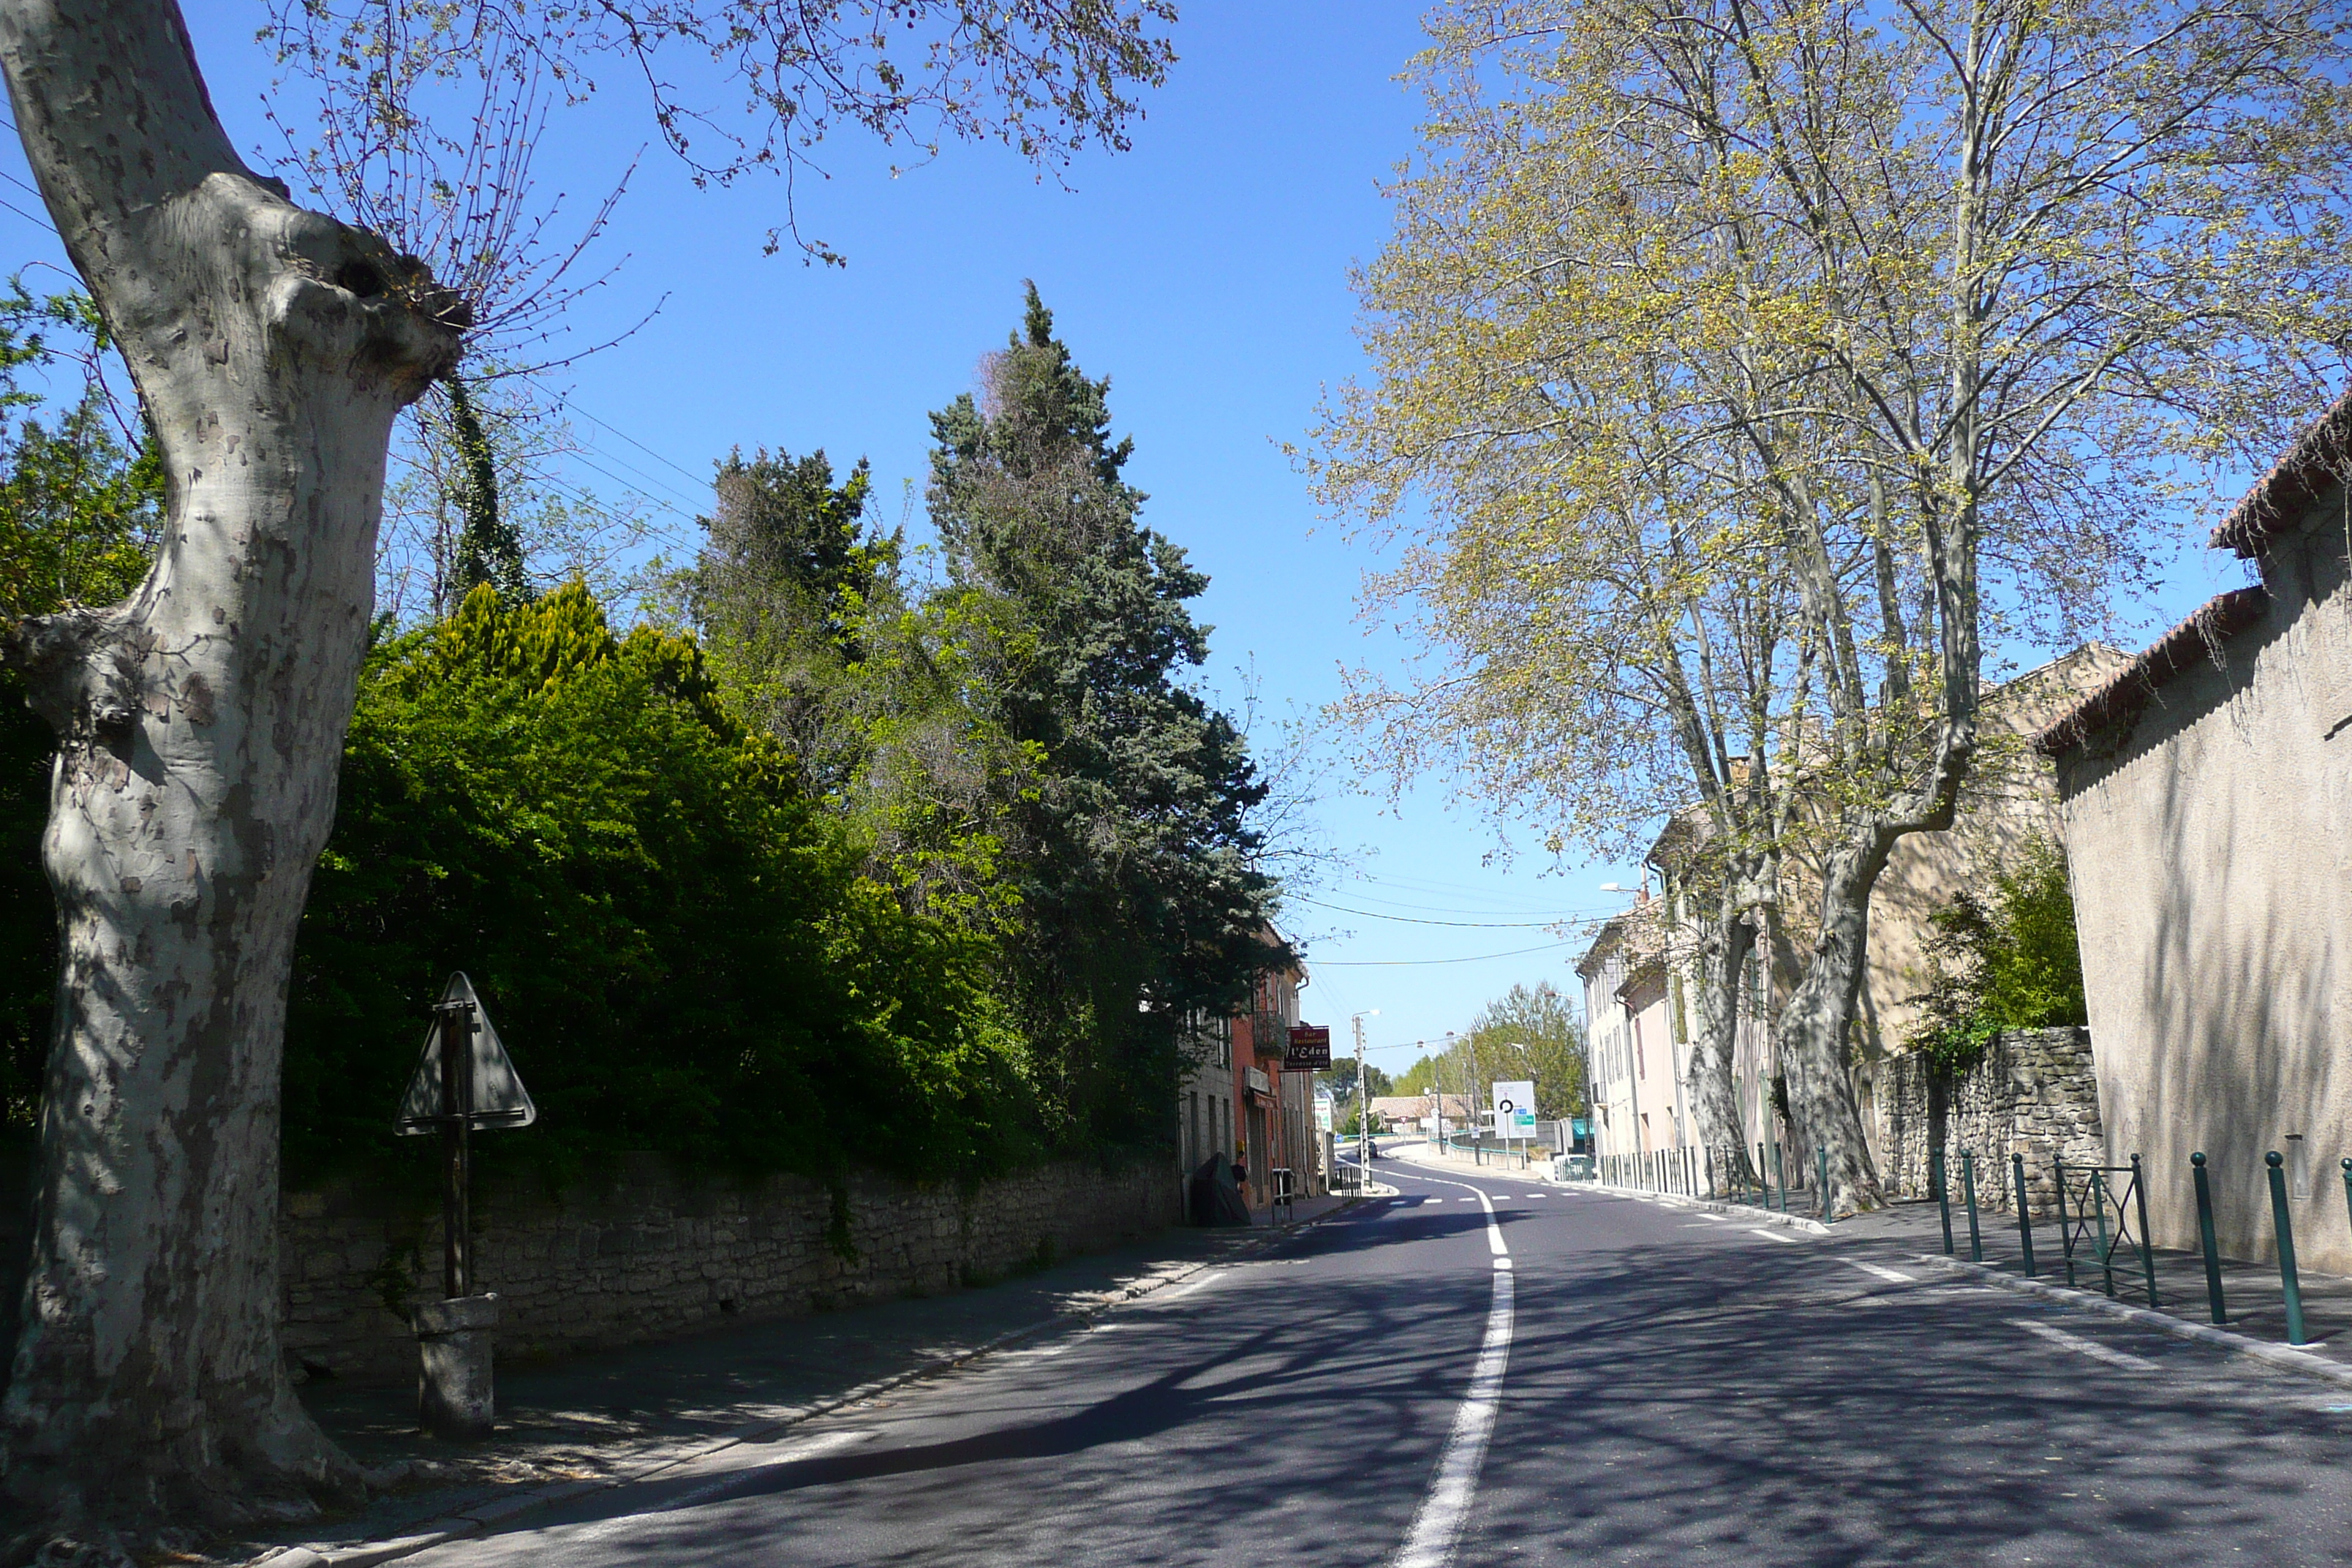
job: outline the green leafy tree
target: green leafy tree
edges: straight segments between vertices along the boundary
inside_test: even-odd
[[[855,839],[801,794],[777,745],[730,718],[694,641],[646,628],[615,637],[594,599],[577,583],[520,605],[478,587],[449,622],[383,646],[370,662],[346,752],[338,819],[304,916],[289,1016],[285,1122],[287,1160],[299,1173],[373,1161],[423,1172],[391,1139],[386,1115],[415,1061],[420,1005],[453,968],[475,978],[543,1113],[530,1137],[485,1142],[485,1157],[571,1174],[626,1149],[660,1150],[698,1163],[827,1175],[861,1162],[926,1178],[989,1175],[1039,1153],[1021,1042],[988,987],[989,948],[951,925],[908,915],[892,889],[863,875]],[[877,1105],[890,1104],[898,1137],[879,1143],[866,1133]]]
[[[1357,1065],[1353,1058],[1335,1058],[1332,1068],[1321,1077],[1334,1094],[1345,1098],[1356,1093]],[[1364,1068],[1364,1081],[1370,1095],[1379,1098],[1397,1091],[1391,1077],[1376,1065],[1366,1063]]]
[[[2071,889],[2063,850],[2046,837],[2028,841],[2010,864],[1994,875],[1989,901],[1963,890],[1931,916],[1927,943],[1931,982],[1910,1044],[1947,1074],[1964,1071],[1980,1058],[1994,1035],[2005,1030],[2086,1025],[2087,1008]]]
[[[1053,319],[1032,285],[1021,331],[982,365],[982,396],[964,395],[932,417],[936,445],[928,500],[952,575],[946,597],[971,628],[991,721],[1034,765],[1012,810],[1011,865],[1022,902],[1015,965],[1023,1015],[1054,1071],[1070,1136],[1123,1143],[1166,1139],[1178,1019],[1197,1007],[1233,1009],[1274,954],[1263,941],[1275,889],[1255,862],[1261,845],[1249,814],[1265,797],[1235,726],[1181,682],[1206,658],[1207,634],[1188,610],[1207,584],[1176,545],[1139,521],[1145,496],[1122,478],[1133,441],[1111,438],[1108,381],[1087,378],[1053,331]]]

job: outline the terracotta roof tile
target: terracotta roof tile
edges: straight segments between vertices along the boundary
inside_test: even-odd
[[[2083,743],[2095,734],[2137,719],[2163,684],[2191,668],[2200,657],[2216,654],[2221,641],[2257,621],[2270,604],[2266,591],[2256,585],[2228,591],[2210,600],[2036,737],[2035,749],[2053,759]]]
[[[2210,543],[2246,558],[2255,556],[2273,533],[2295,525],[2310,504],[2352,472],[2352,391],[2347,391],[2248,492],[2228,517],[2211,533]]]

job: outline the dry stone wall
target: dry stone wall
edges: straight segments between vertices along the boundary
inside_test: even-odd
[[[631,1159],[606,1182],[555,1194],[524,1183],[478,1191],[474,1204],[475,1289],[501,1296],[500,1358],[537,1358],[675,1337],[731,1321],[781,1318],[905,1295],[944,1293],[1051,1259],[1109,1247],[1173,1223],[1181,1216],[1175,1175],[1150,1165],[1108,1172],[1090,1164],[1056,1164],[988,1184],[924,1186],[864,1174],[835,1187],[788,1176],[741,1184],[680,1175],[656,1158]],[[413,1377],[416,1355],[407,1320],[408,1304],[440,1295],[442,1236],[439,1215],[402,1208],[353,1186],[286,1194],[280,1232],[287,1354],[311,1373],[366,1379]]]
[[[1879,1064],[1876,1094],[1882,1178],[1896,1196],[1930,1197],[1930,1156],[1935,1148],[1946,1149],[1949,1181],[1958,1194],[1962,1150],[1975,1152],[1979,1205],[2011,1212],[2011,1152],[2026,1156],[2029,1204],[2035,1214],[2053,1212],[2057,1199],[2052,1163],[2104,1163],[2105,1147],[2089,1033],[2083,1028],[2011,1031],[1994,1037],[1979,1062],[1945,1085],[1938,1085],[1924,1055],[1886,1058]]]
[[[852,1176],[838,1189],[787,1176],[741,1184],[679,1174],[656,1157],[631,1158],[601,1181],[554,1195],[530,1183],[478,1184],[473,1207],[477,1288],[501,1294],[500,1359],[509,1362],[677,1337],[730,1322],[780,1318],[912,1294],[940,1294],[1059,1258],[1105,1248],[1175,1223],[1181,1216],[1177,1176],[1153,1164],[1108,1171],[1092,1164],[1059,1164],[969,1187],[917,1185],[876,1176]],[[442,1237],[437,1205],[425,1210],[353,1185],[285,1194],[281,1214],[281,1275],[286,1295],[285,1345],[298,1370],[369,1381],[414,1378],[417,1362],[406,1307],[440,1295]],[[13,1343],[30,1237],[30,1149],[0,1146],[0,1344]]]

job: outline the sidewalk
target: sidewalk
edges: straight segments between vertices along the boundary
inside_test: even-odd
[[[2262,1345],[2285,1345],[2286,1327],[2280,1275],[2275,1265],[2225,1260],[2221,1266],[2227,1331]],[[2352,1371],[2352,1279],[2305,1270],[2299,1276],[2308,1352]],[[1914,1201],[1839,1222],[1830,1229],[1833,1238],[1886,1243],[1912,1258],[1945,1256],[1941,1217],[1934,1201]],[[2157,1313],[2184,1323],[2213,1327],[2202,1259],[2197,1253],[2156,1249]],[[1995,1276],[2023,1280],[2022,1248],[2014,1215],[1979,1210],[1979,1227],[1984,1266]],[[2067,1280],[2058,1223],[2053,1216],[2037,1216],[2032,1227],[2035,1278],[2063,1289]],[[2126,1249],[2116,1256],[2114,1300],[2144,1310],[2149,1307],[2147,1281],[2137,1257]],[[2084,1241],[2077,1239],[2074,1290],[2106,1300],[2106,1278]],[[1953,1257],[1964,1264],[1972,1257],[1965,1207],[1956,1203],[1952,1210]]]
[[[1213,1229],[1174,1228],[1129,1247],[1074,1260],[989,1287],[736,1328],[540,1365],[500,1365],[498,1432],[474,1444],[436,1440],[416,1431],[415,1388],[313,1382],[299,1391],[311,1415],[385,1489],[360,1511],[288,1525],[253,1537],[242,1555],[292,1567],[327,1563],[346,1568],[391,1560],[570,1493],[615,1483],[833,1409],[879,1398],[902,1382],[938,1374],[988,1351],[1080,1324],[1097,1312],[1184,1279],[1206,1266],[1248,1258],[1348,1203],[1346,1197],[1301,1200],[1294,1225]]]
[[[2332,1364],[2329,1373],[2352,1382],[2352,1279],[2303,1269],[2298,1279],[2306,1338],[2295,1355],[2271,1356],[2268,1352],[2289,1350],[2281,1277],[2275,1264],[2224,1260],[2221,1266],[2224,1301],[2224,1321],[2214,1323],[2202,1258],[2198,1253],[2155,1249],[2156,1301],[2150,1305],[2147,1276],[2137,1256],[2126,1248],[2116,1254],[2111,1280],[2096,1260],[2093,1237],[2077,1236],[2073,1285],[2069,1288],[2063,1244],[2055,1215],[2036,1216],[2032,1226],[2034,1268],[2030,1283],[2015,1215],[1979,1208],[1977,1237],[1982,1263],[1973,1260],[1965,1203],[1951,1205],[1951,1251],[1946,1254],[1942,1214],[1934,1200],[1904,1200],[1882,1210],[1838,1220],[1824,1232],[1830,1239],[1884,1254],[1889,1262],[1946,1261],[1965,1271],[1982,1270],[1990,1282],[2049,1294],[2084,1309],[2165,1320],[2150,1325],[2257,1352],[2267,1359],[2298,1365],[2304,1353]],[[1790,1205],[1807,1229],[1821,1228],[1806,1217],[1809,1194],[1792,1194]],[[1654,1194],[1638,1194],[1724,1209],[1724,1200],[1696,1200]]]

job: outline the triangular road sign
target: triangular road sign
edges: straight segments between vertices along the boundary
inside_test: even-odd
[[[535,1122],[536,1109],[467,978],[462,972],[452,974],[440,1000],[444,1003],[466,1002],[472,1005],[473,1113],[468,1120],[475,1130],[520,1128]],[[442,1099],[440,1067],[441,1029],[437,1020],[429,1026],[420,1059],[404,1093],[398,1111],[397,1129],[401,1134],[425,1134],[439,1131]]]

